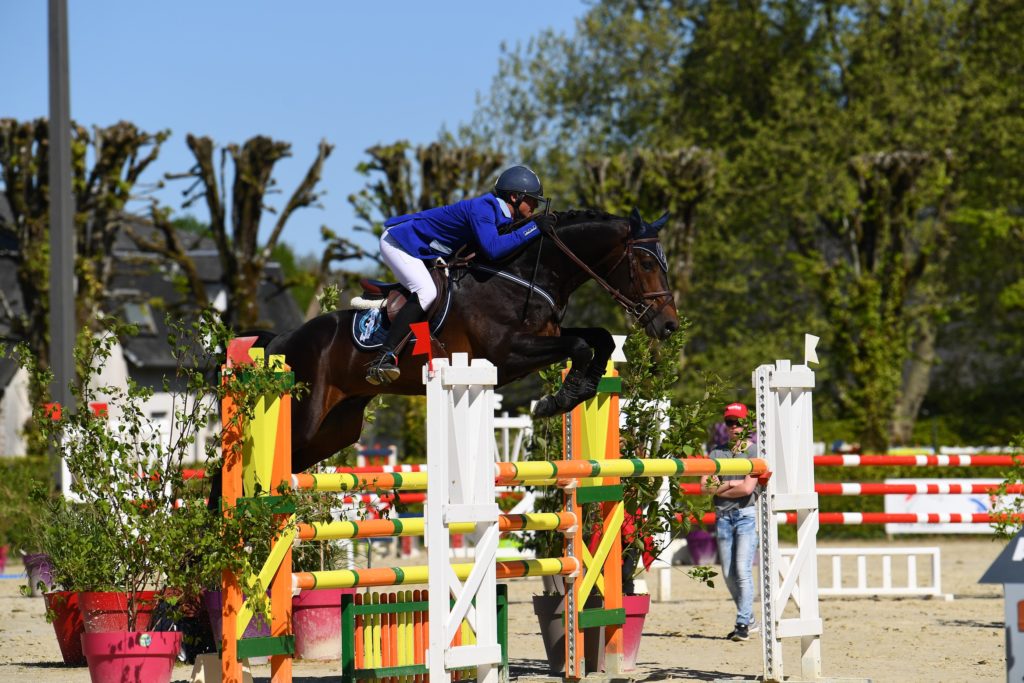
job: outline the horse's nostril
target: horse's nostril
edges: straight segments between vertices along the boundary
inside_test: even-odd
[[[667,321],[664,326],[664,338],[669,336],[678,329],[678,323],[675,321]]]

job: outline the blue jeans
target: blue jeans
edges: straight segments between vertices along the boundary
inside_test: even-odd
[[[755,507],[751,506],[722,513],[716,512],[716,538],[725,582],[737,607],[736,623],[746,625],[753,624],[753,612],[752,608],[754,591],[752,568],[755,553],[758,543],[756,526]]]

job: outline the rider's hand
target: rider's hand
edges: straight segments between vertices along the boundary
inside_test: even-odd
[[[554,227],[556,220],[556,216],[553,214],[541,214],[533,217],[534,222],[540,231],[544,234],[550,234],[554,231]]]

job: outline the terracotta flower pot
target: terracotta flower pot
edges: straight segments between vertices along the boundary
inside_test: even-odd
[[[312,591],[304,591],[293,598],[293,626],[295,637],[295,653],[297,658],[309,660],[338,660],[341,655],[341,595],[346,594],[354,594],[356,589],[327,589]]]
[[[78,602],[78,594],[70,591],[58,591],[44,594],[45,607],[48,611],[53,610],[55,617],[52,623],[65,665],[72,666],[83,666],[87,663],[82,650],[81,637],[84,632],[83,621]]]
[[[128,631],[128,611],[129,597],[128,593],[112,592],[81,592],[79,596],[79,606],[81,610],[86,633],[123,632]],[[155,591],[139,591],[135,596],[137,615],[135,631],[144,631],[148,629],[158,598]]]
[[[82,648],[87,659],[92,683],[169,683],[181,644],[181,632],[100,632],[82,634]]]
[[[623,670],[628,671],[636,669],[636,662],[642,636],[645,619],[650,609],[650,595],[643,595],[623,596],[623,605],[626,615],[626,621],[623,627]]]

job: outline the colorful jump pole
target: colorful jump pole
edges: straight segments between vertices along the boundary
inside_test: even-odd
[[[930,483],[915,482],[909,483],[842,482],[841,482],[819,482],[814,485],[817,495],[838,496],[902,495],[939,494],[987,494],[994,495],[998,493],[1000,485],[980,483],[946,483],[942,482]],[[679,483],[680,490],[687,495],[707,495],[707,491],[701,489],[700,484]],[[1011,494],[1024,493],[1024,485],[1009,485],[1004,493]]]
[[[1024,463],[1024,456],[1004,455],[866,455],[820,455],[813,458],[815,467],[907,466],[958,467],[1006,467]]]
[[[253,419],[242,425],[239,408],[229,396],[223,402],[223,507],[225,515],[232,515],[239,505],[273,505],[275,497],[256,493],[271,491],[289,483],[291,472],[291,429],[290,394],[286,392],[279,396],[262,396],[256,406]],[[291,536],[279,534],[272,540],[271,553],[259,575],[264,585],[269,586],[271,607],[270,637],[243,640],[241,636],[253,612],[243,597],[238,577],[229,571],[222,573],[223,588],[221,677],[224,683],[242,683],[241,660],[254,656],[270,655],[272,683],[291,682],[294,645],[291,620],[292,616],[291,587],[292,581]],[[240,338],[230,342],[223,376],[237,371],[238,366],[264,363],[263,350],[251,348],[256,338]],[[276,372],[290,374],[282,356],[272,356],[269,360]],[[284,529],[289,519],[286,511],[273,515],[280,529]]]
[[[294,573],[294,587],[303,590],[414,585],[429,583],[430,573],[428,566],[414,566],[308,572]],[[580,570],[579,562],[570,557],[503,561],[496,563],[495,574],[498,580],[536,576],[572,575]],[[462,581],[469,579],[478,562],[446,565],[446,570]]]
[[[626,622],[622,601],[622,558],[621,529],[624,519],[624,506],[620,478],[624,476],[658,476],[662,468],[685,469],[681,462],[670,465],[655,460],[639,461],[621,461],[619,427],[621,379],[610,361],[595,397],[572,409],[563,419],[563,450],[566,461],[505,463],[499,474],[499,481],[570,481],[570,485],[563,488],[564,510],[580,514],[582,504],[601,504],[602,534],[601,541],[592,556],[579,533],[565,538],[566,555],[583,559],[583,576],[565,587],[565,680],[583,679],[585,662],[583,627],[605,626],[605,674],[612,676],[622,673],[624,653],[622,626]],[[595,587],[603,594],[603,608],[584,608],[588,598]]]

